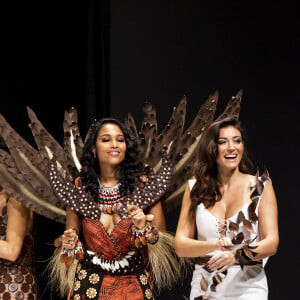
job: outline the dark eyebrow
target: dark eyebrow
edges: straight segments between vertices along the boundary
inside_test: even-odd
[[[107,133],[104,134],[99,137],[107,136],[111,136],[111,134]],[[124,137],[124,135],[122,134],[118,134],[117,137]]]
[[[229,138],[223,137],[219,137],[219,139],[223,139],[227,140]],[[240,134],[239,136],[234,136],[231,138],[241,138]]]

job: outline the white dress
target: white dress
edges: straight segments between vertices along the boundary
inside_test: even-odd
[[[268,297],[268,288],[266,276],[264,270],[264,266],[267,260],[265,258],[262,263],[251,265],[244,265],[242,269],[240,265],[234,265],[227,269],[227,274],[206,271],[203,265],[195,264],[195,268],[192,279],[191,286],[190,300],[203,300],[207,299],[212,300],[266,300]],[[198,240],[205,241],[219,239],[221,234],[234,238],[236,235],[230,228],[237,223],[238,231],[244,235],[244,241],[248,239],[252,239],[256,236],[255,242],[259,241],[258,228],[258,221],[256,220],[258,208],[265,182],[268,177],[264,175],[258,178],[258,184],[253,189],[251,197],[252,202],[244,205],[241,210],[227,220],[220,220],[213,215],[202,203],[197,206],[196,213],[196,223],[198,236]],[[255,233],[250,233],[244,226],[243,218],[250,220]],[[190,191],[197,180],[190,180],[189,183]],[[208,253],[210,256],[218,252]],[[223,228],[223,233],[221,233],[220,228]]]

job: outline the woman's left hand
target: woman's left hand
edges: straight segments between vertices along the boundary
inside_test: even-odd
[[[226,270],[236,262],[235,255],[235,251],[231,250],[227,250],[220,252],[212,256],[212,258],[208,261],[207,265],[208,269],[212,271],[217,270],[218,273],[224,272]]]
[[[154,217],[153,215],[145,215],[142,209],[135,205],[127,205],[127,210],[130,215],[132,220],[134,224],[137,229],[141,229],[145,227],[146,225],[146,221],[152,221]]]
[[[75,248],[76,248],[77,243],[78,239],[78,236],[76,230],[72,228],[65,230],[62,236],[61,237],[62,244],[63,248],[68,249],[66,250],[71,250]]]

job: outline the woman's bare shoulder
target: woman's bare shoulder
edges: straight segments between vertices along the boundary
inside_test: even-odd
[[[257,177],[253,175],[249,174],[242,174],[241,177],[242,175],[242,179],[245,184],[250,186],[254,186],[257,182]]]

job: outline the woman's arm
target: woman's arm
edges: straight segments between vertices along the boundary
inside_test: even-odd
[[[8,220],[6,232],[6,240],[0,240],[0,257],[7,260],[12,261],[16,261],[19,256],[21,251],[28,226],[31,222],[32,215],[29,209],[25,207],[10,196],[7,205],[7,210]]]
[[[71,228],[76,230],[78,234],[80,233],[81,229],[81,223],[79,218],[76,212],[75,212],[71,209],[67,207],[66,212],[66,230]]]
[[[278,243],[279,245],[278,220],[278,216],[277,203],[275,193],[271,182],[267,179],[264,189],[258,210],[259,224],[259,228],[261,240],[256,244],[257,248],[253,249],[253,251],[258,254],[254,257],[247,249],[245,249],[246,253],[251,259],[256,260],[260,260],[266,257],[274,255],[277,251]]]
[[[78,240],[78,236],[81,230],[81,224],[80,220],[78,216],[74,211],[67,207],[66,212],[66,229],[61,237],[62,245],[65,249],[74,249],[76,246],[76,241]]]
[[[178,223],[175,238],[175,249],[178,256],[183,257],[193,257],[204,256],[208,253],[214,250],[221,250],[221,242],[217,240],[215,241],[199,241],[194,239],[195,229],[195,220],[190,218],[189,211],[191,203],[191,200],[189,186],[187,185],[183,198],[182,204],[181,211]]]
[[[152,222],[151,221],[151,226],[155,226],[156,227],[161,231],[165,231],[167,230],[165,218],[163,210],[161,201],[159,201],[153,206],[152,206],[150,210],[150,214],[154,215],[154,218]]]

